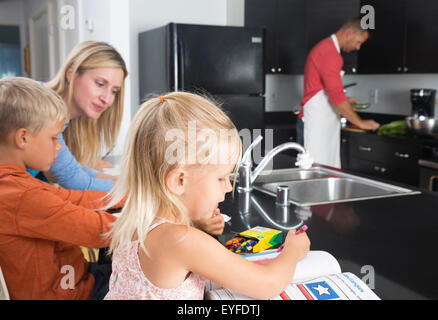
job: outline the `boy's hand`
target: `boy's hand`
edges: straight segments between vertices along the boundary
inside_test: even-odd
[[[196,228],[200,229],[214,236],[218,236],[222,234],[224,229],[225,224],[224,219],[220,213],[220,211],[218,208],[214,210],[212,217],[208,218],[201,219],[194,221],[193,221]]]

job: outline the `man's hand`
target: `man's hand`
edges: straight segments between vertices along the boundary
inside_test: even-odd
[[[380,126],[381,125],[373,120],[362,120],[358,125],[360,129],[369,130],[373,130],[373,131],[377,130]]]
[[[225,224],[224,219],[220,213],[220,211],[217,207],[213,213],[211,217],[197,220],[193,222],[196,228],[200,229],[214,236],[218,236],[222,234],[224,229]]]
[[[359,104],[358,100],[352,97],[347,97],[347,101],[351,104]]]
[[[353,124],[357,126],[361,129],[368,130],[377,130],[380,126],[378,123],[373,120],[364,120],[359,117],[356,112],[351,106],[348,100],[345,100],[344,102],[337,106],[338,109],[342,116],[343,116],[349,121]]]

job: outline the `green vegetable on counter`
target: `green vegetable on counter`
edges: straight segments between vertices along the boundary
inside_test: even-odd
[[[380,136],[384,135],[385,136],[402,136],[407,134],[408,132],[408,128],[406,123],[405,120],[397,120],[381,126],[376,133]]]

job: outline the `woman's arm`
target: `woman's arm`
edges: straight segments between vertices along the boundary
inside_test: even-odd
[[[81,166],[67,147],[63,138],[62,132],[59,137],[59,141],[62,147],[58,152],[58,156],[55,163],[51,167],[49,171],[50,176],[54,178],[59,185],[66,189],[83,190],[89,190],[110,191],[113,186],[113,180],[109,179],[102,179],[94,176]]]

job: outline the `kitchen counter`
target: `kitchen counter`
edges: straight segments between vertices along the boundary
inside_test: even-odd
[[[275,198],[253,189],[251,194],[252,200],[236,191],[234,198],[228,193],[226,199],[220,206],[221,212],[233,218],[226,225],[223,235],[217,238],[223,243],[234,236],[234,232],[240,232],[256,226],[263,226],[281,230],[286,234],[288,229],[302,223],[307,224],[309,228],[307,232],[311,242],[311,250],[323,250],[332,254],[339,262],[343,272],[352,272],[372,286],[371,276],[374,269],[374,291],[381,299],[438,299],[438,274],[436,268],[438,261],[438,240],[434,236],[438,223],[438,196],[423,190],[421,194],[378,199],[347,202],[328,205],[317,205],[304,210],[291,204],[286,212],[275,207]],[[281,154],[276,157],[273,168],[285,168],[293,166],[294,158]]]

